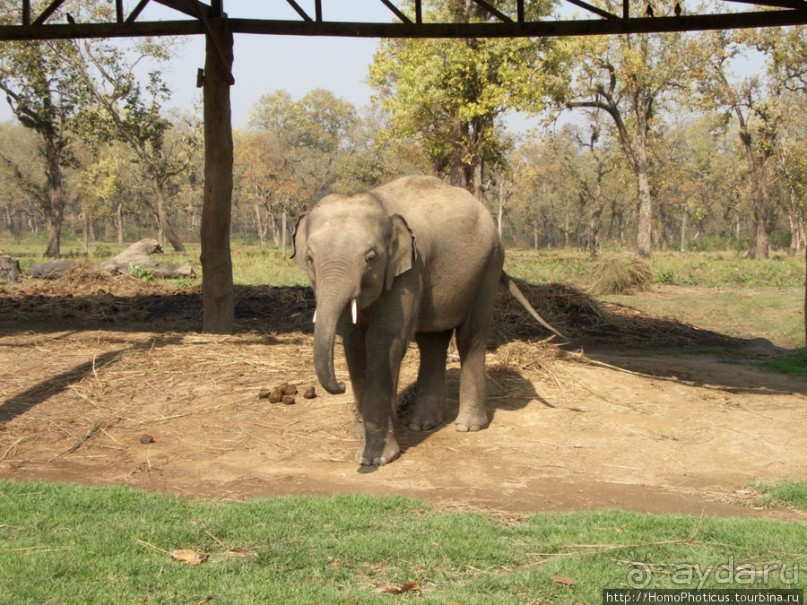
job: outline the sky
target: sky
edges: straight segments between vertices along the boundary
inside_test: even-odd
[[[325,88],[359,108],[369,104],[372,92],[366,82],[368,69],[379,40],[363,39],[246,35],[240,34],[235,37],[233,74],[236,82],[231,91],[233,126],[240,128],[247,125],[250,110],[263,95],[281,89],[288,91],[296,99],[315,88]],[[197,68],[205,66],[204,36],[187,37],[165,75],[173,91],[173,105],[192,110],[194,102],[201,104],[201,92],[195,88]],[[392,15],[379,0],[331,0],[323,3],[326,9],[325,18],[355,21],[391,21]],[[261,3],[262,9],[254,2],[231,0],[225,3],[225,10],[231,18],[277,18],[295,20],[300,17],[282,0]],[[164,18],[171,10],[154,7],[149,14],[144,12],[143,17]],[[312,2],[300,1],[300,5],[313,14]]]

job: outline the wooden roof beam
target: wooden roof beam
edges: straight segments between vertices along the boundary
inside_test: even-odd
[[[33,25],[40,25],[44,24],[47,20],[53,13],[57,11],[59,7],[63,4],[64,0],[54,0],[36,19],[33,23]],[[30,3],[29,5],[29,12],[30,10]]]
[[[604,18],[609,19],[616,19],[620,18],[611,13],[594,6],[582,0],[565,0],[569,3],[584,9],[592,13]]]
[[[212,16],[212,7],[196,0],[154,0],[155,2],[191,17],[196,18],[203,16],[208,18]]]
[[[148,4],[150,0],[140,0],[139,2],[126,19],[125,23],[129,24],[134,23],[139,16]]]
[[[302,8],[295,0],[286,0],[289,5],[293,8],[304,21],[308,22],[312,22],[313,20]]]
[[[348,37],[367,38],[485,38],[508,37],[562,37],[588,35],[655,33],[790,26],[807,24],[807,10],[770,10],[772,11],[703,15],[688,15],[650,18],[642,17],[623,19],[598,19],[512,23],[362,23],[338,23],[334,22],[308,23],[289,21],[271,21],[247,19],[230,19],[234,33],[253,34]]]
[[[405,23],[412,23],[412,21],[389,0],[380,0],[399,20]]]
[[[495,7],[485,0],[472,0],[475,4],[479,6],[485,10],[490,14],[499,20],[505,23],[512,23],[513,21],[510,17],[500,11]]]

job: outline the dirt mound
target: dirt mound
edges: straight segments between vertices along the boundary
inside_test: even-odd
[[[90,265],[80,264],[60,278],[48,281],[30,280],[21,285],[0,287],[0,325],[10,330],[51,326],[87,329],[96,326],[127,330],[167,330],[181,332],[201,330],[202,306],[201,287],[177,288],[158,281],[144,281],[129,275],[111,275],[93,270]],[[738,346],[742,341],[704,330],[673,320],[647,317],[630,308],[600,302],[579,289],[563,284],[532,284],[515,279],[521,290],[544,318],[572,339],[571,346],[595,344],[620,344],[633,347],[708,346]],[[237,330],[267,333],[312,333],[315,300],[311,287],[235,286],[235,314]],[[503,289],[494,308],[491,342],[494,347],[507,342],[543,340],[551,336]]]

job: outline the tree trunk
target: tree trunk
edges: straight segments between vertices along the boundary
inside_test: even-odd
[[[231,115],[230,89],[233,58],[233,35],[224,16],[209,19],[210,30],[206,37],[206,53],[204,91],[205,188],[201,232],[203,280],[203,331],[217,333],[232,333],[234,329],[234,297],[230,237],[233,179],[233,145]]]
[[[256,226],[259,239],[262,249],[266,249],[266,243],[265,239],[266,233],[261,214],[261,209],[260,204],[256,202],[254,205],[254,209],[256,217]]]
[[[568,248],[570,241],[570,215],[571,211],[570,208],[571,204],[570,204],[568,196],[565,197],[564,216],[564,225],[563,229],[564,235],[564,248]]]
[[[647,152],[643,138],[637,141],[636,149],[637,161],[636,169],[638,204],[637,254],[641,257],[647,258],[651,256],[652,240],[652,202],[648,175]]]
[[[286,252],[287,248],[287,214],[284,209],[281,216],[281,252],[283,260],[286,260],[287,256]]]
[[[88,213],[85,209],[82,213],[82,241],[83,251],[85,256],[89,256],[90,230],[90,225],[91,221]]]
[[[764,159],[757,160],[753,157],[748,157],[751,170],[751,177],[753,182],[752,189],[753,194],[754,236],[749,254],[751,259],[768,259],[770,247],[770,238],[774,222],[773,218],[774,210],[772,206],[767,180],[767,173]],[[749,156],[753,156],[753,150],[747,149]]]
[[[685,204],[681,206],[683,207],[681,223],[680,240],[680,252],[682,253],[686,252],[687,233],[688,219],[688,210]]]
[[[479,158],[473,167],[473,194],[480,202],[484,202],[483,175],[483,162]]]
[[[122,202],[119,202],[116,208],[115,223],[117,234],[117,239],[118,245],[123,245],[124,241],[123,216],[122,206]]]
[[[13,216],[11,210],[11,204],[9,203],[4,206],[4,223],[5,229],[10,237],[16,237],[16,231]]]
[[[589,259],[594,260],[597,258],[599,250],[599,234],[601,218],[603,210],[603,203],[601,193],[601,186],[599,182],[596,185],[592,211],[589,222]]]
[[[800,250],[803,236],[802,231],[802,219],[800,209],[796,208],[789,213],[789,219],[791,236],[791,240],[788,252],[788,257],[795,257]]]
[[[463,156],[462,149],[463,132],[462,123],[458,115],[454,119],[452,131],[451,151],[450,164],[449,168],[450,172],[450,184],[459,187],[467,187],[467,178],[462,160]]]
[[[45,149],[49,207],[48,242],[45,256],[49,258],[60,258],[60,239],[64,215],[65,199],[63,184],[63,177],[60,162],[60,154],[56,142],[50,138],[45,138]]]
[[[163,184],[156,176],[152,176],[152,181],[156,199],[156,213],[158,222],[160,237],[158,238],[162,247],[166,238],[176,252],[184,252],[186,249],[179,237],[170,224],[165,203],[165,196]]]

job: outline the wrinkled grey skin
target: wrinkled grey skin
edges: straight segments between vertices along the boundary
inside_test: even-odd
[[[446,393],[445,377],[447,348],[454,329],[461,362],[460,406],[455,428],[460,431],[479,431],[489,423],[486,405],[485,352],[492,308],[501,276],[504,253],[492,218],[486,208],[464,189],[453,187],[431,177],[404,177],[366,193],[351,196],[329,195],[298,220],[294,235],[295,257],[310,277],[317,299],[313,362],[321,385],[332,394],[345,392],[345,385],[337,380],[334,370],[334,335],[341,334],[364,437],[356,459],[363,465],[383,465],[397,458],[400,450],[393,431],[400,365],[413,336],[421,352],[416,399],[408,428],[428,431],[443,422]],[[351,305],[356,300],[357,324],[352,323]]]

